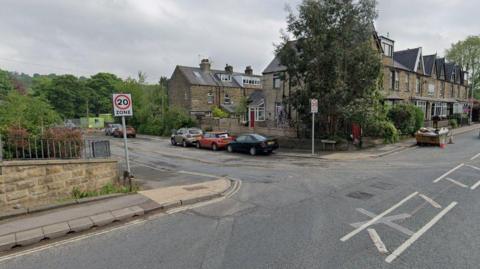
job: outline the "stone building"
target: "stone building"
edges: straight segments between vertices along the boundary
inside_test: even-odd
[[[169,105],[186,109],[191,115],[200,118],[212,116],[212,107],[219,107],[226,111],[232,113],[236,112],[236,107],[240,104],[243,98],[249,99],[249,108],[248,119],[253,118],[253,122],[265,120],[265,108],[264,106],[261,76],[253,74],[252,68],[248,65],[243,73],[234,72],[232,66],[226,65],[225,70],[219,70],[211,69],[211,64],[208,59],[203,59],[198,67],[177,66],[174,71],[168,83],[168,87]]]
[[[463,71],[460,66],[453,63],[446,62],[445,58],[439,58],[436,54],[430,55],[423,55],[421,47],[399,51],[394,51],[394,40],[383,36],[379,36],[383,51],[382,59],[384,68],[383,89],[383,93],[385,97],[385,102],[390,104],[401,103],[412,103],[419,107],[424,111],[425,115],[426,124],[430,126],[432,119],[436,118],[445,119],[455,114],[463,114],[468,108],[468,93],[467,72]]]

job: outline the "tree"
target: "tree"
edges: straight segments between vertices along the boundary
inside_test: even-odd
[[[465,71],[469,72],[469,81],[471,88],[474,92],[474,96],[478,99],[480,96],[480,36],[470,36],[463,40],[451,45],[451,48],[446,51],[446,57],[448,61],[454,62],[462,67]]]
[[[372,45],[373,31],[373,21],[376,16],[375,0],[320,0],[305,0],[298,6],[298,16],[291,11],[287,20],[287,30],[296,41],[290,41],[289,36],[284,34],[282,43],[277,48],[277,52],[283,65],[287,67],[287,77],[291,86],[298,89],[292,94],[287,102],[295,108],[304,123],[308,124],[312,121],[309,111],[309,99],[314,98],[319,99],[319,120],[326,128],[326,132],[332,136],[336,134],[340,122],[352,116],[352,108],[361,111],[371,105],[368,101],[378,96],[378,83],[381,72],[381,63],[379,53]]]
[[[1,100],[3,96],[4,98],[8,93],[9,92],[14,89],[12,82],[9,76],[8,72],[4,71],[0,69],[0,98]]]
[[[116,85],[122,81],[122,80],[113,74],[107,73],[99,73],[90,77],[86,82],[86,90],[88,97],[88,108],[92,113],[97,115],[101,113],[112,113],[112,95],[115,91]]]
[[[11,91],[9,93],[0,107],[0,131],[5,131],[8,127],[22,128],[27,129],[30,133],[37,134],[45,127],[47,127],[60,121],[60,117],[46,101],[39,97],[35,97],[28,95],[22,95],[15,91]]]

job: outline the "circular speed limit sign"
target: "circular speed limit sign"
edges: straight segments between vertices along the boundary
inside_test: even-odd
[[[113,97],[114,115],[117,116],[133,116],[131,95],[129,94],[114,94]]]

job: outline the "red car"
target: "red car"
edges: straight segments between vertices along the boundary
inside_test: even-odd
[[[229,135],[227,132],[207,132],[198,140],[196,144],[197,148],[208,148],[214,150],[212,151],[217,151],[217,150],[226,148],[226,147],[230,142],[234,140],[234,137]]]
[[[135,138],[136,136],[136,130],[132,127],[127,125],[126,130],[127,137],[130,137]],[[112,132],[113,137],[119,137],[119,138],[123,137],[123,127],[119,127],[121,128],[117,128]]]

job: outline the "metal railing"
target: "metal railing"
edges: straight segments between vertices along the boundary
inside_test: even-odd
[[[24,160],[47,159],[73,159],[106,158],[111,157],[110,144],[108,140],[95,140],[85,139],[81,140],[75,139],[45,139],[36,137],[20,138],[6,138],[0,136],[0,160]]]

